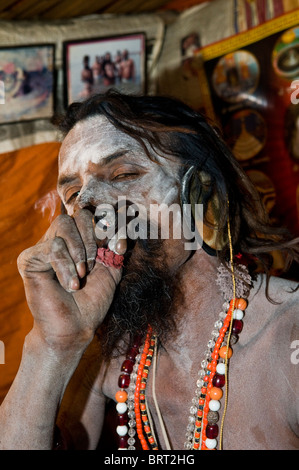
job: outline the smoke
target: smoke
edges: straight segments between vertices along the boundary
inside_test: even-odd
[[[50,221],[51,223],[54,218],[57,209],[60,205],[61,200],[56,190],[56,189],[49,192],[37,201],[35,202],[34,209],[40,212],[41,212],[42,216],[45,217],[47,211],[49,212],[48,217],[49,223]]]

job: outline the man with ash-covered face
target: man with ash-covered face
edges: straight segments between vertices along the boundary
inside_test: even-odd
[[[216,132],[201,115],[171,99],[159,97],[133,97],[110,92],[103,96],[96,95],[85,102],[73,104],[58,124],[65,135],[60,151],[58,189],[63,205],[63,214],[54,221],[40,242],[20,255],[18,262],[35,325],[25,340],[21,366],[1,409],[1,448],[6,449],[48,449],[65,447],[71,449],[94,449],[105,432],[104,417],[107,403],[115,400],[115,449],[294,449],[299,447],[298,406],[298,355],[295,348],[299,339],[297,283],[269,276],[272,250],[284,250],[287,269],[291,262],[298,262],[298,241],[289,239],[284,230],[271,228],[254,189]],[[135,225],[137,236],[131,237],[118,225],[113,236],[109,233],[109,217],[103,207],[115,208],[116,214],[126,212],[131,206],[144,209]],[[153,218],[152,207],[175,207],[166,222],[170,229],[168,237],[161,237],[162,222]],[[177,225],[185,210],[184,205],[191,207],[190,232],[181,229],[178,236],[173,236],[172,228]],[[158,224],[159,237],[150,237],[151,225]],[[203,219],[196,217],[196,206],[203,208]],[[146,221],[146,236],[140,237],[142,221]],[[193,235],[202,242],[191,244]],[[133,216],[126,219],[128,227]]]

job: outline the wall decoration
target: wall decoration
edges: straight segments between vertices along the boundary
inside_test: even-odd
[[[48,118],[52,117],[54,109],[54,66],[55,46],[52,44],[44,44],[42,45],[3,47],[0,48],[0,80],[3,85],[0,109],[0,124],[20,121],[40,119]]]
[[[209,89],[203,94],[209,98],[205,107],[207,114],[211,101],[218,126],[222,129],[224,137],[236,158],[255,184],[266,204],[270,217],[276,224],[286,226],[295,236],[299,234],[299,105],[292,102],[292,83],[299,78],[299,12],[298,10],[267,22],[248,31],[210,45],[197,51],[203,59]]]
[[[228,102],[232,103],[241,101],[249,94],[253,94],[257,86],[259,79],[259,65],[254,56],[247,51],[243,50],[239,50],[232,53],[227,54],[220,59],[214,69],[212,77],[212,83],[215,91],[218,96]]]
[[[145,33],[137,33],[120,36],[64,42],[64,65],[65,87],[65,102],[66,106],[73,102],[82,100],[95,93],[102,93],[111,88],[117,89],[125,93],[136,94],[145,92]]]
[[[236,159],[241,162],[245,162],[259,154],[265,145],[267,134],[267,128],[265,120],[259,112],[251,109],[244,109],[232,114],[232,115],[225,128],[224,132],[227,137],[227,141]]]
[[[272,57],[273,67],[276,73],[280,76],[286,79],[294,79],[299,76],[299,26],[294,28],[289,29],[279,36],[272,53]]]

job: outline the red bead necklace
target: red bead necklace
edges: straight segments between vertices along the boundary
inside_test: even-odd
[[[119,449],[127,449],[128,431],[128,408],[126,402],[128,398],[127,388],[129,387],[130,383],[130,375],[132,372],[135,362],[137,354],[138,354],[142,339],[141,335],[135,339],[132,346],[127,353],[124,361],[121,367],[121,375],[119,376],[118,385],[120,389],[115,396],[117,404],[116,406],[117,414],[117,426],[116,431],[119,437]]]
[[[226,306],[227,312],[221,312],[219,320],[215,323],[212,338],[208,344],[208,351],[205,359],[201,362],[202,368],[199,372],[200,377],[197,382],[197,386],[190,410],[184,449],[189,450],[197,450],[216,449],[218,443],[217,438],[220,431],[220,440],[222,436],[223,421],[226,409],[226,401],[220,428],[217,423],[219,418],[220,401],[223,395],[223,388],[227,383],[227,364],[232,354],[231,344],[237,341],[243,327],[243,321],[244,311],[247,306],[247,301],[242,298],[234,299]],[[129,351],[122,366],[118,384],[120,388],[115,397],[117,402],[118,418],[117,432],[119,436],[119,449],[126,449],[135,450],[135,431],[143,450],[159,450],[150,422],[146,403],[145,394],[149,370],[152,362],[154,351],[157,346],[157,338],[153,333],[152,329],[149,325],[139,362],[137,361],[141,338],[135,340],[133,346]],[[130,387],[134,388],[133,398],[130,399],[126,390]],[[128,429],[128,407],[131,419]],[[137,362],[134,366],[135,359]]]

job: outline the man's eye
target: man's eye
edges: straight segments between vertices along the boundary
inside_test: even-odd
[[[71,194],[71,196],[67,198],[66,203],[67,204],[71,203],[73,200],[77,198],[80,192],[79,190]]]
[[[123,180],[127,179],[133,179],[139,175],[136,173],[122,173],[115,176],[114,176],[112,180],[115,181]]]

